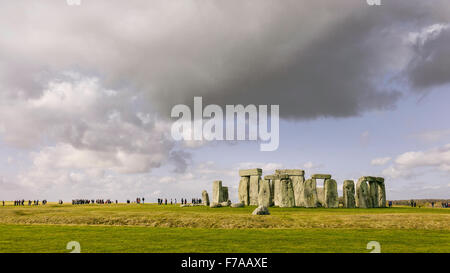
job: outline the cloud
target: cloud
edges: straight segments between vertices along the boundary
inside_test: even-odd
[[[396,157],[394,164],[383,170],[383,174],[393,178],[406,178],[418,175],[423,172],[428,170],[431,171],[435,171],[447,173],[450,173],[450,143],[441,147],[425,151],[412,151],[404,153]]]
[[[446,138],[449,136],[450,136],[450,129],[445,129],[447,130],[438,130],[423,132],[416,134],[415,134],[411,136],[425,142],[436,142]]]
[[[375,83],[389,71],[398,72],[408,64],[411,47],[402,42],[402,37],[432,22],[449,18],[441,7],[447,5],[444,0],[427,4],[420,0],[388,2],[377,11],[358,0],[338,1],[288,1],[275,5],[270,1],[244,1],[239,5],[222,1],[194,2],[141,1],[113,2],[101,0],[87,3],[75,9],[63,4],[46,3],[32,4],[26,1],[11,1],[4,3],[0,12],[0,24],[3,35],[0,41],[0,52],[3,61],[0,67],[0,88],[8,91],[6,96],[10,98],[40,97],[42,85],[58,71],[75,69],[83,73],[101,75],[110,90],[125,85],[145,93],[144,98],[166,118],[172,106],[179,103],[192,104],[193,95],[203,95],[205,103],[226,104],[279,104],[282,117],[296,119],[354,116],[373,109],[391,109],[400,96],[399,91]],[[415,67],[409,74],[413,80],[423,72],[432,71],[422,61],[413,61]],[[423,49],[412,53],[415,59],[436,49],[426,41]],[[439,44],[438,55],[444,56],[446,40],[443,34],[434,42]]]
[[[323,164],[314,164],[314,163],[310,161],[306,163],[302,166],[306,169],[315,169],[320,168],[324,166]]]
[[[448,45],[450,42],[450,28],[448,23],[437,23],[426,27],[419,32],[410,33],[411,44],[415,53],[406,70],[406,74],[412,87],[417,91],[420,91],[450,83],[450,76],[446,68],[450,66],[450,49]]]
[[[391,157],[383,157],[381,158],[376,158],[371,161],[371,165],[376,166],[381,166],[387,164],[391,159]]]

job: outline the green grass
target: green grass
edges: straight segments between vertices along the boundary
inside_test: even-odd
[[[412,208],[402,207],[386,209],[312,209],[290,208],[270,208],[270,216],[254,216],[250,214],[254,207],[238,208],[227,208],[189,207],[146,205],[107,205],[63,206],[51,205],[35,207],[0,207],[0,252],[71,252],[65,248],[69,241],[80,241],[82,252],[371,252],[365,248],[369,241],[379,241],[382,252],[450,252],[450,210],[444,209]]]

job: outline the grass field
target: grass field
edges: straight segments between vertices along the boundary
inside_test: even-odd
[[[254,216],[250,214],[255,207],[230,208],[189,207],[127,204],[111,205],[85,205],[79,206],[49,204],[45,206],[18,207],[10,206],[0,207],[0,252],[71,252],[65,248],[68,241],[78,241],[81,245],[81,252],[371,252],[365,248],[370,240],[380,242],[382,252],[450,252],[450,209],[401,207],[381,209],[332,209],[270,208],[270,216]]]

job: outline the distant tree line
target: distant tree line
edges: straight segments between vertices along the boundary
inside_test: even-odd
[[[409,199],[407,200],[392,200],[393,204],[393,205],[397,205],[408,206],[412,203],[410,202],[413,201],[417,203],[417,206],[425,207],[429,207],[433,206],[431,205],[434,201],[435,207],[441,207],[441,204],[444,203],[449,203],[450,201],[450,199]]]

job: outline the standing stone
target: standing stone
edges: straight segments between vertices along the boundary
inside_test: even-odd
[[[355,190],[354,181],[352,180],[345,180],[343,186],[343,198],[344,208],[355,208]]]
[[[378,206],[381,208],[385,208],[386,206],[386,196],[384,178],[380,177],[379,177],[376,178],[378,185]]]
[[[368,181],[369,183],[369,188],[370,206],[373,208],[377,208],[379,207],[378,202],[379,204],[378,191],[378,182],[375,180],[371,180],[373,181]]]
[[[316,187],[317,197],[317,202],[319,207],[325,207],[325,203],[324,188],[322,187]]]
[[[229,199],[228,187],[222,187],[222,198],[223,202],[227,202]]]
[[[325,207],[328,208],[338,208],[339,206],[339,200],[336,181],[333,179],[325,179],[324,184],[324,195]]]
[[[305,199],[305,207],[310,208],[318,207],[317,206],[318,202],[317,189],[316,184],[317,186],[316,179],[309,179],[305,181],[304,193]]]
[[[203,205],[208,206],[210,205],[209,196],[206,190],[203,190],[202,193],[202,201]]]
[[[282,170],[277,170],[275,171],[277,175],[288,175],[292,182],[294,191],[294,198],[295,206],[300,207],[304,207],[305,200],[304,199],[304,181],[305,183],[304,174],[304,170],[298,169],[286,169]]]
[[[250,205],[258,205],[258,200],[259,190],[260,180],[261,180],[260,176],[252,175],[251,177],[250,175],[249,192],[249,201]]]
[[[214,181],[213,184],[213,190],[212,203],[219,203],[223,202],[222,182],[222,181],[218,180],[220,181]]]
[[[288,176],[285,176],[281,175],[280,178],[281,178],[280,183],[280,202],[279,206],[282,207],[294,207],[295,205],[294,191],[292,181]]]
[[[249,185],[250,177],[246,176],[243,177],[242,176],[239,184],[238,194],[239,196],[239,202],[243,203],[246,206],[250,205],[249,204]]]
[[[279,206],[280,204],[280,185],[281,181],[279,177],[277,177],[277,178],[273,180],[274,188],[274,204],[275,206]]]
[[[262,173],[262,169],[251,169],[247,170],[239,170],[239,175],[242,177],[247,177],[249,178],[248,185],[248,189],[246,186],[246,182],[241,177],[242,184],[242,186],[240,182],[239,192],[239,196],[241,203],[242,201],[247,205],[258,205],[259,186],[261,178]],[[247,199],[247,193],[245,192],[248,192],[248,202]]]
[[[365,177],[361,177],[358,181],[356,185],[356,192],[355,196],[356,206],[359,208],[369,208],[369,190]]]
[[[270,180],[270,206],[274,206],[274,180]]]
[[[265,179],[263,180],[261,180],[259,192],[258,201],[258,206],[262,206],[269,207],[271,202],[270,199],[270,194],[271,196],[270,189],[270,181]]]

